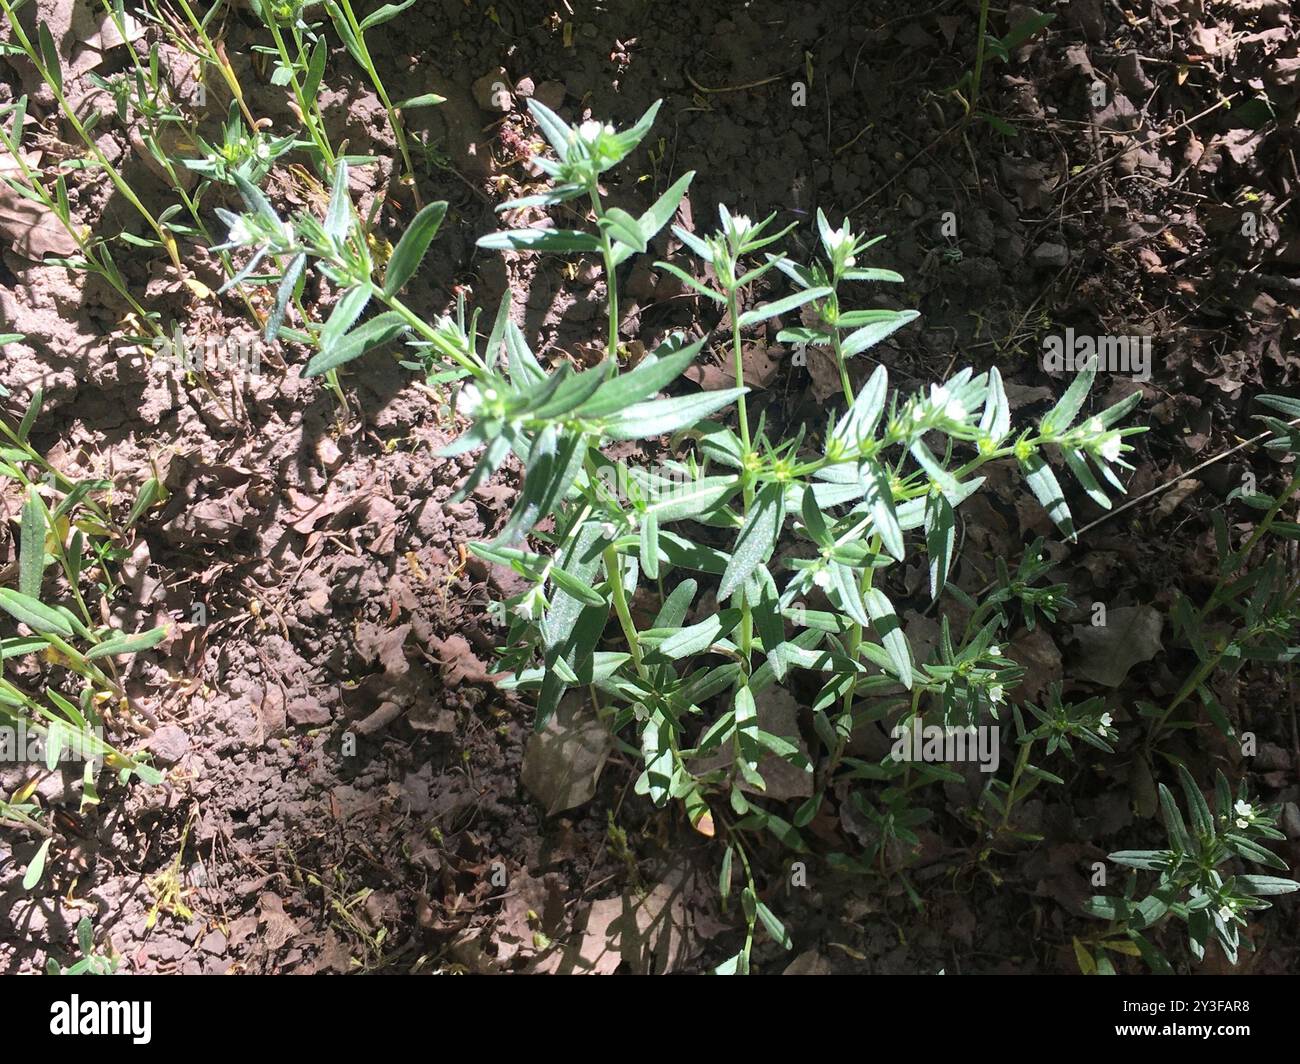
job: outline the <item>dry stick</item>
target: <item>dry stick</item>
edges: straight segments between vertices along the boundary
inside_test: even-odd
[[[1237,96],[1241,95],[1240,91],[1223,98],[1198,114],[1167,130],[1137,144],[1124,147],[1112,155],[1068,178],[1061,187],[1062,190],[1112,164],[1125,155],[1135,150],[1147,147],[1170,137],[1229,103]]]

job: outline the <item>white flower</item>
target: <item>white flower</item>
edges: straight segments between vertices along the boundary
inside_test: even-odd
[[[547,603],[541,585],[536,585],[525,594],[519,603],[515,606],[513,611],[520,617],[526,620],[534,620],[546,609]]]
[[[823,589],[829,588],[830,584],[830,575],[828,570],[824,568],[819,568],[814,571],[813,580],[815,585]]]
[[[1100,446],[1100,452],[1103,458],[1111,462],[1115,461],[1120,457],[1122,441],[1120,435],[1116,432],[1112,432],[1101,439]]]
[[[829,250],[833,258],[845,245],[852,249],[855,242],[853,235],[847,222],[838,230],[831,230],[827,241]],[[855,257],[850,253],[844,260],[844,266],[852,267],[855,263]]]
[[[1004,690],[1002,684],[994,684],[989,690],[989,696],[992,703],[999,703],[1003,700],[1004,694]]]
[[[1110,713],[1106,711],[1099,720],[1099,726],[1098,731],[1103,737],[1112,724],[1112,717]]]
[[[1244,800],[1238,799],[1234,806],[1234,810],[1239,816],[1246,817],[1253,815],[1253,806]]]
[[[946,387],[937,385],[931,385],[930,405],[933,409],[940,410],[945,418],[955,421],[963,421],[966,417],[967,412],[960,400],[952,396]]]
[[[1219,908],[1217,914],[1224,923],[1232,919],[1234,914],[1230,905],[1226,904]]]
[[[229,232],[229,243],[237,245],[241,245],[253,242],[255,238],[248,225],[247,220],[244,216],[239,216],[231,226]]]
[[[988,655],[992,657],[1001,657],[1001,651],[998,645],[994,644],[989,647],[987,651]]]
[[[466,417],[472,417],[482,404],[483,398],[477,386],[473,383],[467,383],[460,389],[457,405],[459,412]]]
[[[602,134],[614,134],[614,127],[608,124],[602,125],[599,121],[589,120],[579,126],[577,132],[580,139],[589,145],[595,143]]]
[[[732,215],[730,221],[731,232],[734,238],[738,241],[742,241],[752,228],[753,224],[748,216],[742,215]]]
[[[1085,425],[1085,430],[1092,435],[1099,436],[1104,433],[1105,427],[1099,417],[1091,417]]]

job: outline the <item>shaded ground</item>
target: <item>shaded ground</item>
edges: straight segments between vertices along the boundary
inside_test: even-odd
[[[470,464],[431,456],[456,431],[446,402],[411,387],[411,374],[380,353],[343,376],[349,407],[300,374],[303,351],[268,352],[261,376],[212,396],[124,357],[112,338],[123,310],[94,287],[5,246],[0,274],[0,330],[29,336],[5,352],[11,411],[42,381],[48,400],[34,438],[68,468],[107,474],[132,495],[154,462],[173,494],[146,518],[112,616],[131,627],[172,619],[177,636],[132,664],[131,689],[164,725],[147,741],[172,769],[166,786],[113,794],[65,841],[40,894],[18,885],[35,839],[0,838],[0,965],[22,971],[67,953],[77,918],[89,912],[132,971],[306,971],[564,968],[698,970],[735,952],[738,919],[716,903],[717,847],[631,793],[634,765],[614,752],[589,803],[551,817],[519,782],[531,712],[489,684],[494,634],[485,605],[513,590],[463,552],[502,520],[515,486],[502,476],[457,506],[445,503]],[[1004,63],[989,62],[981,106],[1018,130],[1014,139],[963,116],[952,87],[975,53],[970,6],[837,3],[643,4],[544,18],[524,4],[430,0],[375,44],[394,99],[437,90],[449,102],[411,115],[425,195],[453,206],[410,302],[434,315],[450,306],[456,285],[490,309],[509,285],[536,350],[582,362],[602,330],[603,289],[593,268],[474,252],[473,238],[496,226],[492,208],[534,180],[523,98],[533,93],[573,120],[591,114],[625,126],[658,97],[666,100],[651,141],[610,182],[614,203],[644,205],[685,170],[698,170],[684,221],[711,230],[717,200],[750,215],[809,221],[817,207],[889,238],[875,259],[908,277],[893,305],[918,307],[922,322],[875,351],[900,383],[934,381],[954,367],[999,365],[1020,415],[1038,414],[1065,385],[1040,364],[1049,333],[1151,338],[1151,379],[1116,373],[1099,388],[1099,403],[1144,391],[1133,497],[1168,481],[1178,486],[1101,524],[1068,549],[1008,474],[967,507],[959,585],[973,591],[1040,533],[1079,607],[1009,651],[1032,670],[1022,697],[1037,698],[1050,680],[1089,674],[1074,626],[1087,626],[1093,602],[1166,611],[1176,588],[1199,599],[1214,581],[1208,516],[1251,469],[1268,486],[1272,461],[1247,450],[1193,475],[1194,466],[1252,433],[1250,396],[1296,384],[1296,37],[1288,3],[1059,4],[1055,23]],[[849,803],[833,801],[809,830],[820,846],[799,876],[775,849],[761,855],[767,901],[792,928],[796,954],[760,944],[757,966],[880,972],[1073,972],[1071,937],[1095,926],[1077,914],[1094,860],[1159,838],[1125,744],[1103,771],[1079,770],[1027,811],[1045,842],[1021,853],[990,854],[968,819],[979,781],[940,790],[911,877],[927,903],[918,912],[897,882],[832,874],[823,856],[862,845]],[[1295,698],[1290,675],[1256,670],[1215,689],[1232,720],[1260,737],[1259,756],[1245,759],[1210,729],[1170,744],[1207,779],[1216,765],[1288,808],[1287,863],[1300,864]],[[775,343],[776,326],[747,352],[770,421],[821,428],[837,380],[812,352],[802,367]],[[713,314],[668,279],[636,266],[624,279],[623,339],[647,344]],[[339,48],[325,80],[326,112],[353,150],[395,155],[382,110]],[[1174,692],[1193,659],[1165,627],[1157,653],[1111,685],[1077,680],[1076,694],[1105,693],[1126,736],[1134,702]],[[234,304],[204,300],[137,257],[130,278],[166,316],[217,336],[249,331]],[[289,129],[282,93],[251,60],[252,19],[228,17],[226,43],[254,111]],[[1296,904],[1286,899],[1259,921],[1254,971],[1295,970]],[[413,207],[385,168],[353,175],[361,209],[383,192],[383,220],[395,238]],[[84,174],[70,182],[79,215],[136,222]],[[897,589],[911,637],[920,644],[934,627],[916,587]],[[48,156],[64,157],[49,99],[29,84]],[[75,780],[41,783],[42,802],[75,805]],[[269,191],[286,206],[307,198],[279,172]],[[0,99],[23,89],[21,71],[5,67]],[[134,151],[109,115],[103,142]],[[194,271],[215,289],[219,273],[196,252]],[[139,162],[140,184],[166,197]],[[1085,524],[1101,513],[1074,499]]]

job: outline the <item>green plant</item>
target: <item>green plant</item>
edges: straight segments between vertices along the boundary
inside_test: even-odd
[[[965,72],[949,92],[957,96],[964,106],[966,119],[984,119],[996,131],[1006,136],[1017,136],[1017,129],[1006,121],[990,113],[979,110],[980,97],[986,53],[991,53],[994,58],[1003,63],[1009,62],[1012,53],[1055,19],[1055,14],[1035,14],[1013,25],[1003,37],[991,37],[988,31],[988,19],[991,5],[990,0],[980,0],[977,29],[976,50],[972,68]]]
[[[402,115],[404,110],[441,104],[446,99],[434,93],[428,93],[394,103],[390,99],[367,45],[366,31],[390,22],[413,4],[416,0],[401,0],[397,3],[382,5],[359,21],[349,0],[324,0],[325,6],[348,52],[367,74],[384,108],[404,165],[404,182],[412,191],[417,207],[422,204],[416,181]]]
[[[1172,965],[1146,934],[1173,916],[1186,924],[1188,945],[1194,958],[1200,961],[1210,940],[1216,941],[1231,964],[1235,964],[1241,947],[1252,948],[1242,933],[1247,926],[1247,914],[1271,907],[1262,898],[1300,890],[1300,882],[1275,876],[1226,873],[1220,869],[1231,860],[1244,860],[1286,872],[1288,865],[1261,844],[1261,840],[1282,840],[1286,836],[1275,828],[1281,810],[1278,806],[1258,807],[1250,802],[1243,781],[1234,800],[1229,783],[1222,773],[1217,773],[1213,812],[1189,772],[1180,764],[1178,774],[1192,822],[1189,829],[1169,788],[1159,785],[1160,806],[1169,844],[1167,849],[1110,853],[1109,861],[1134,869],[1159,873],[1156,884],[1146,896],[1137,898],[1137,875],[1129,876],[1123,898],[1096,896],[1085,907],[1093,916],[1111,921],[1101,945],[1111,949],[1114,938],[1129,940],[1154,972],[1172,974]],[[1111,966],[1075,944],[1083,968],[1104,972]]]
[[[625,132],[595,121],[572,127],[533,100],[532,113],[556,158],[539,160],[551,187],[500,207],[508,212],[582,201],[590,227],[507,229],[479,239],[486,250],[598,255],[605,268],[608,322],[605,362],[593,369],[544,368],[502,301],[486,340],[462,296],[454,314],[428,323],[401,298],[445,216],[445,202],[421,209],[380,271],[347,190],[347,161],[338,160],[324,220],[307,211],[285,220],[246,176],[232,175],[246,210],[221,213],[231,232],[225,248],[250,253],[236,281],[264,264],[279,272],[271,336],[311,262],[338,294],[305,373],[333,372],[373,349],[404,338],[419,358],[406,362],[439,381],[461,381],[456,408],[470,426],[443,454],[480,452],[460,499],[515,457],[524,467],[523,490],[496,539],[471,550],[524,576],[528,589],[501,604],[503,687],[535,696],[540,728],[569,688],[583,688],[615,733],[629,732],[644,764],[634,788],[660,807],[676,801],[695,830],[722,838],[720,889],[725,903],[739,872],[745,941],[720,972],[747,972],[758,926],[787,946],[791,936],[760,894],[751,855],[769,839],[797,853],[831,785],[852,784],[850,799],[875,832],[860,853],[829,855],[835,865],[865,874],[903,874],[928,811],[914,800],[919,788],[959,777],[942,765],[845,757],[849,736],[864,723],[957,730],[1001,727],[1007,694],[1025,671],[1005,654],[999,632],[1070,605],[1036,542],[1013,570],[1000,560],[988,593],[973,597],[948,583],[957,548],[956,509],[984,483],[977,471],[991,461],[1014,460],[1030,489],[1068,540],[1074,523],[1050,456],[1102,507],[1110,507],[1132,428],[1119,427],[1139,396],[1092,415],[1083,414],[1095,371],[1085,367],[1039,424],[1015,431],[999,372],[966,370],[920,391],[892,390],[883,366],[854,386],[850,361],[916,318],[915,312],[852,307],[853,284],[899,282],[898,273],[858,264],[874,243],[817,213],[820,257],[807,265],[790,262],[777,248],[788,231],[719,207],[719,228],[710,236],[672,228],[705,269],[656,262],[726,316],[735,387],[662,397],[700,353],[704,340],[677,335],[629,367],[619,335],[618,267],[661,238],[694,175],[684,174],[638,217],[604,203],[600,176],[629,156],[650,130],[658,104]],[[819,434],[776,435],[747,409],[741,334],[751,326],[798,310],[804,323],[781,331],[780,339],[828,347],[838,364],[844,405]],[[1075,739],[1107,753],[1115,731],[1099,700],[1067,705],[1054,689],[1043,707],[1011,708],[1020,749],[1009,779],[990,782],[976,816],[995,837],[1020,835],[1012,811],[1040,782],[1062,780],[1041,765],[1046,756],[1072,757]],[[944,619],[939,646],[923,661],[915,660],[894,605],[895,576],[919,546],[925,555],[931,604],[951,595],[968,613],[959,633]],[[817,759],[760,725],[760,700],[776,684],[805,688],[821,752]],[[771,755],[817,777],[813,793],[790,818],[765,802],[761,762]],[[613,461],[608,443],[673,437],[670,455],[653,468]],[[771,299],[759,290],[782,276],[795,290]],[[734,403],[735,428],[715,418]]]
[[[1198,664],[1165,707],[1139,704],[1139,710],[1149,721],[1145,749],[1149,754],[1169,730],[1194,727],[1195,721],[1175,714],[1195,695],[1212,721],[1226,736],[1234,737],[1234,730],[1212,692],[1208,682],[1217,669],[1236,671],[1249,661],[1289,665],[1300,653],[1294,641],[1300,626],[1300,579],[1290,573],[1277,553],[1270,553],[1259,566],[1248,566],[1257,547],[1270,536],[1282,541],[1300,539],[1300,524],[1280,519],[1283,510],[1300,487],[1300,471],[1294,471],[1277,495],[1241,488],[1230,493],[1227,502],[1240,501],[1264,514],[1244,543],[1234,549],[1227,521],[1220,509],[1212,511],[1219,568],[1217,583],[1199,608],[1178,593],[1170,616],[1198,659]],[[1256,415],[1273,435],[1264,445],[1268,450],[1290,456],[1300,455],[1300,429],[1270,415]],[[1300,418],[1300,401],[1284,396],[1262,395],[1258,402],[1293,419]]]
[[[797,827],[746,795],[763,792],[759,759],[769,752],[811,772],[811,763],[788,739],[760,729],[755,698],[799,668],[822,674],[814,711],[820,735],[837,750],[860,715],[883,711],[859,697],[904,687],[912,718],[935,705],[945,724],[968,724],[995,710],[1015,666],[992,652],[996,618],[933,665],[915,663],[881,578],[906,556],[906,532],[923,527],[934,598],[946,587],[955,537],[954,508],[981,485],[974,472],[989,461],[1015,457],[1034,491],[1066,534],[1073,534],[1068,508],[1044,452],[1054,447],[1090,494],[1108,502],[1088,462],[1113,483],[1127,429],[1114,428],[1136,398],[1076,425],[1093,373],[1084,372],[1039,427],[1012,437],[1010,413],[997,371],[976,376],[970,369],[919,394],[891,393],[882,367],[854,394],[846,363],[916,317],[914,312],[843,309],[840,290],[848,281],[900,281],[894,272],[860,267],[856,260],[874,243],[818,218],[824,260],[802,267],[773,254],[751,269],[744,262],[788,233],[719,208],[720,230],[705,238],[676,227],[673,232],[711,269],[713,286],[668,263],[657,263],[729,313],[736,386],[722,391],[655,399],[695,358],[703,344],[675,337],[628,372],[619,373],[617,267],[648,244],[668,224],[692,176],[687,173],[639,218],[603,204],[598,176],[624,159],[650,130],[658,104],[625,133],[594,121],[572,128],[534,100],[529,106],[558,159],[543,161],[552,189],[502,206],[507,210],[586,199],[595,230],[509,229],[480,239],[486,249],[598,253],[605,264],[609,310],[608,359],[592,371],[544,370],[502,306],[482,354],[474,316],[424,325],[395,297],[427,246],[437,222],[419,215],[395,251],[382,287],[370,280],[371,264],[348,211],[342,170],[325,224],[305,216],[285,225],[256,190],[239,182],[250,213],[229,218],[233,243],[319,264],[342,293],[307,372],[323,372],[412,327],[430,353],[469,375],[458,404],[473,426],[445,454],[486,448],[461,495],[489,477],[513,451],[526,466],[522,494],[497,540],[473,550],[528,577],[532,588],[513,600],[504,663],[517,673],[505,686],[537,692],[539,727],[569,686],[587,686],[613,710],[613,728],[635,730],[645,766],[635,788],[660,805],[676,798],[700,831],[726,830],[724,897],[736,855],[745,874],[746,945],[725,968],[745,972],[756,923],[787,942],[779,920],[757,896],[743,837],[756,830],[801,848]],[[814,450],[802,436],[776,440],[748,417],[740,355],[742,329],[811,304],[815,323],[781,336],[826,343],[839,360],[846,407]],[[691,450],[658,472],[633,468],[624,477],[602,450],[607,441],[657,438],[675,432]],[[768,566],[791,515],[809,555],[787,559],[795,575],[780,588]],[[795,283],[795,293],[748,309],[755,283],[775,267]],[[638,628],[629,604],[644,575],[661,596],[651,627]],[[730,551],[671,528],[687,522],[731,537]],[[688,624],[703,579],[712,583],[719,608]],[[720,748],[733,751],[730,769],[692,769]],[[377,297],[390,309],[349,332],[365,305]],[[611,613],[621,635],[619,650],[600,649]],[[737,431],[706,418],[735,402]],[[811,611],[796,605],[814,592],[828,597],[832,610]],[[528,534],[552,549],[549,555],[515,545]],[[815,812],[821,793],[796,818],[805,823]],[[975,451],[965,462],[954,459],[958,445]],[[806,627],[792,633],[792,614]]]
[[[138,506],[122,525],[95,498],[111,486],[110,482],[90,479],[73,482],[47,462],[27,440],[43,400],[39,389],[17,428],[0,416],[0,484],[11,481],[22,494],[15,586],[0,587],[0,611],[25,628],[0,637],[0,724],[39,741],[46,769],[54,772],[66,751],[84,760],[82,804],[98,803],[96,783],[103,766],[113,769],[124,784],[134,776],[148,783],[160,783],[163,775],[143,759],[122,752],[104,739],[107,724],[134,725],[136,713],[117,676],[114,660],[157,645],[168,634],[165,626],[134,634],[116,630],[97,620],[82,590],[95,573],[105,595],[114,590],[110,570],[122,553],[116,547],[138,514]],[[24,887],[29,890],[41,880],[54,835],[40,820],[40,808],[28,801],[35,781],[0,803],[0,822],[45,835],[24,876]],[[54,566],[63,582],[65,602],[56,601],[45,575]],[[67,682],[77,687],[71,698],[58,689]],[[7,756],[26,757],[23,750],[9,750]],[[34,676],[40,683],[33,691],[28,680]]]
[[[54,958],[47,959],[47,975],[111,975],[115,973],[120,963],[120,958],[112,952],[105,954],[97,953],[94,944],[93,928],[89,917],[83,916],[76,926],[76,938],[80,959],[68,967],[61,966]]]

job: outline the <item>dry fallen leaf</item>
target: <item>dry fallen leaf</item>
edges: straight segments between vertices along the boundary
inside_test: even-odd
[[[1153,607],[1143,606],[1119,607],[1108,611],[1104,626],[1079,625],[1073,626],[1073,635],[1079,646],[1079,656],[1074,673],[1083,679],[1109,687],[1118,687],[1134,665],[1150,660],[1163,649],[1161,641],[1163,618]]]
[[[594,794],[601,770],[612,748],[612,740],[608,730],[597,718],[587,699],[576,693],[564,695],[555,713],[542,731],[531,735],[526,748],[522,769],[522,783],[546,809],[548,816],[585,804]]]
[[[56,215],[41,203],[24,197],[5,184],[0,184],[0,236],[9,241],[17,253],[33,261],[41,261],[48,255],[67,257],[77,253],[78,245]],[[21,176],[13,157],[8,153],[0,153],[0,174]],[[36,157],[23,154],[24,161],[34,166]]]

